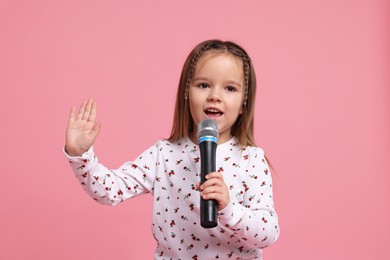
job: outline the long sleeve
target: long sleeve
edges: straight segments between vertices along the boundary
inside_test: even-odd
[[[255,153],[243,154],[244,159],[251,156],[255,159],[250,163],[251,169],[247,174],[247,179],[241,182],[244,190],[240,192],[243,196],[235,196],[235,194],[231,194],[231,201],[227,207],[218,213],[221,224],[233,231],[238,238],[245,241],[247,245],[253,248],[264,248],[276,241],[279,235],[278,218],[274,208],[271,173],[265,159],[263,150],[258,148]]]
[[[153,184],[157,170],[155,157],[154,147],[152,147],[147,150],[133,162],[127,162],[117,169],[113,170],[108,169],[103,165],[98,162],[98,159],[93,150],[93,147],[92,147],[80,157],[71,157],[64,152],[78,180],[84,189],[93,199],[102,204],[115,206],[126,199],[152,191]]]

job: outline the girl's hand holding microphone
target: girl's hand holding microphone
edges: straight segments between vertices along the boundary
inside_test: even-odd
[[[101,125],[96,123],[97,107],[96,102],[91,99],[88,100],[83,102],[76,117],[75,111],[75,107],[72,107],[69,116],[68,124],[66,132],[66,139],[65,150],[69,156],[80,156],[90,148],[93,144],[100,131]]]
[[[200,192],[201,196],[206,200],[213,199],[217,201],[218,206],[217,207],[218,212],[226,207],[227,207],[230,201],[229,193],[228,188],[224,181],[223,176],[220,172],[213,172],[206,175],[206,179],[207,179],[201,186],[199,182],[196,183],[196,187]]]

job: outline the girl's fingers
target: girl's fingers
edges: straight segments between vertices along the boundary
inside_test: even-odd
[[[75,107],[73,105],[72,107],[69,114],[69,122],[73,122],[74,120]]]
[[[206,179],[211,179],[215,178],[219,179],[223,181],[223,175],[219,172],[212,172],[206,175]]]
[[[96,119],[97,109],[97,105],[95,101],[93,101],[92,104],[91,111],[90,109],[90,114],[88,120],[89,121],[95,123]]]
[[[223,179],[223,175],[221,173],[217,172],[213,172],[207,175],[206,176],[206,181],[201,185],[199,185],[200,195],[201,195],[203,199],[208,200],[213,199],[217,201],[218,205],[218,210],[221,210],[225,208],[228,204],[230,200],[229,196],[229,192],[228,188]]]
[[[91,110],[93,101],[92,99],[89,99],[85,108],[82,119],[87,121],[90,115]]]
[[[222,194],[224,193],[224,189],[220,186],[211,186],[207,187],[201,191],[201,195],[206,195],[214,193]]]
[[[87,102],[88,101],[83,101],[83,102],[80,108],[77,118],[77,120],[81,120],[83,117],[83,116]]]
[[[211,178],[213,179],[209,179],[204,182],[200,187],[202,190],[208,187],[213,186],[220,186],[220,187],[225,185],[225,182],[224,184],[223,180],[216,178]]]
[[[223,199],[223,194],[219,193],[209,193],[211,194],[203,195],[202,194],[202,198],[206,200],[211,200],[209,199],[213,200],[212,199],[219,201]]]

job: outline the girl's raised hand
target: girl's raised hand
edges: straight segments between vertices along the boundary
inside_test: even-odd
[[[91,99],[83,102],[77,115],[75,115],[75,107],[72,108],[69,115],[69,119],[66,134],[66,140],[65,149],[69,156],[80,156],[90,148],[93,144],[100,131],[101,124],[96,124],[97,106],[96,102]]]
[[[229,205],[230,199],[228,188],[223,179],[223,175],[219,172],[213,172],[206,175],[206,180],[201,186],[199,182],[196,183],[196,186],[199,191],[200,189],[200,193],[203,199],[207,200],[212,199],[216,200],[218,205],[217,207],[219,211],[225,208],[225,207]]]

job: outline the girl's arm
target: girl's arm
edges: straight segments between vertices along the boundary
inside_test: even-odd
[[[110,170],[98,163],[98,160],[93,151],[92,146],[98,136],[100,129],[100,124],[96,124],[97,108],[97,103],[90,99],[83,102],[76,116],[74,106],[70,111],[68,124],[66,134],[66,143],[64,151],[75,174],[80,183],[91,197],[100,203],[110,205],[115,205],[128,198],[151,191],[155,177],[155,169],[152,167],[144,167],[144,165],[155,165],[156,159],[156,151],[154,154],[151,148],[139,159],[134,162],[129,162],[123,165],[118,170]]]
[[[154,166],[156,161],[157,151],[154,146],[147,150],[137,159],[133,162],[128,162],[124,164],[116,170],[109,170],[103,165],[99,163],[97,158],[93,151],[93,146],[89,150],[78,157],[72,157],[65,153],[68,158],[70,165],[74,172],[78,180],[86,192],[96,201],[102,204],[114,206],[127,199],[132,197],[151,192],[153,187],[157,169]],[[146,167],[146,165],[151,165],[151,167]]]
[[[231,199],[227,207],[218,212],[220,223],[227,228],[232,230],[237,235],[239,239],[244,240],[250,247],[263,248],[271,244],[277,240],[279,233],[278,218],[274,208],[271,173],[264,157],[262,149],[262,154],[258,154],[255,163],[258,167],[254,168],[250,178],[245,184],[246,190],[243,203],[241,204]]]

